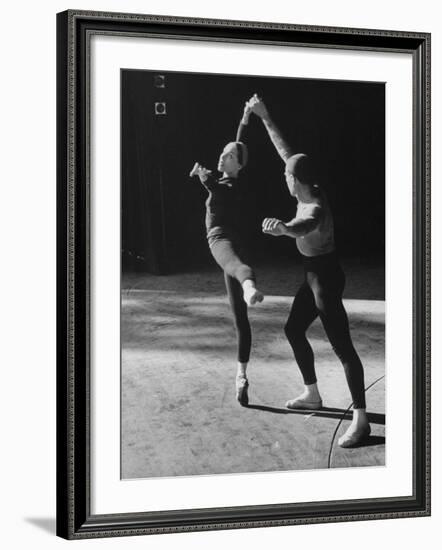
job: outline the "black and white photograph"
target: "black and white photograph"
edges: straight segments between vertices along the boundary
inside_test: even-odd
[[[384,466],[388,441],[388,419],[385,408],[385,382],[389,367],[385,360],[385,227],[385,83],[371,82],[125,69],[121,72],[121,479],[132,479],[250,473]]]
[[[38,3],[26,0],[3,5],[1,113],[2,135],[2,362],[1,543],[6,550],[62,550],[71,547],[92,550],[340,550],[349,546],[362,550],[435,548],[442,537],[442,337],[442,119],[442,31],[439,1],[354,3],[349,0],[271,1],[87,0]]]
[[[179,534],[196,531],[295,526],[425,516],[430,514],[430,402],[429,185],[430,38],[429,33],[346,28],[74,10],[57,13],[57,535],[66,539]]]

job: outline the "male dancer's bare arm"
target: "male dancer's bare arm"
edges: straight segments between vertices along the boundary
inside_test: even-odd
[[[289,144],[285,140],[279,129],[273,121],[263,101],[256,94],[249,100],[250,110],[260,117],[275,148],[282,159],[285,162],[294,154]]]
[[[263,221],[262,228],[264,233],[274,236],[287,236],[293,238],[298,238],[306,235],[315,229],[319,225],[320,219],[320,208],[314,210],[310,216],[303,218],[295,218],[289,222],[285,223],[275,218],[267,218]]]
[[[319,207],[317,211],[312,213],[309,217],[297,219],[296,218],[284,224],[285,226],[285,235],[294,238],[301,237],[311,232],[316,229],[319,224],[320,220],[320,211]]]
[[[290,147],[284,139],[281,133],[270,117],[269,115],[265,118],[261,118],[262,121],[275,148],[282,159],[285,162],[291,157],[293,153]]]

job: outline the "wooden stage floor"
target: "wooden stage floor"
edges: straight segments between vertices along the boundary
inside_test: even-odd
[[[264,303],[249,310],[254,340],[249,371],[249,408],[241,407],[235,399],[236,341],[221,272],[216,269],[161,277],[142,274],[124,275],[122,283],[122,477],[126,479],[177,476],[379,466],[385,465],[385,303],[383,297],[384,273],[382,267],[353,261],[344,263],[348,283],[344,303],[348,313],[354,344],[364,364],[368,410],[373,432],[365,445],[354,449],[341,449],[336,442],[348,425],[351,415],[348,411],[351,401],[342,366],[333,352],[319,321],[315,321],[308,334],[315,353],[317,376],[324,403],[323,410],[312,412],[291,411],[284,408],[284,402],[302,392],[302,381],[283,329],[295,291],[302,279],[300,266],[264,267],[258,271],[260,286],[266,294]]]

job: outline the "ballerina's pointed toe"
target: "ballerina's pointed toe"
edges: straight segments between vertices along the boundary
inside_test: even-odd
[[[249,382],[248,382],[247,378],[240,377],[236,379],[236,398],[238,402],[239,402],[241,406],[247,406],[249,402],[248,395]]]

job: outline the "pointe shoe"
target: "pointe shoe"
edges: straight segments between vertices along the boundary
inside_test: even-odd
[[[236,398],[239,403],[243,406],[247,406],[249,401],[248,398],[248,391],[249,383],[246,377],[236,377]]]
[[[367,439],[371,432],[370,424],[358,430],[355,431],[348,435],[348,430],[344,435],[340,437],[338,441],[338,445],[343,448],[348,448],[356,446],[362,443]]]
[[[245,291],[244,294],[244,299],[247,304],[247,305],[251,306],[261,302],[264,300],[264,296],[260,291],[255,288],[254,288],[249,291]]]
[[[290,409],[299,409],[314,410],[318,410],[322,408],[322,400],[316,401],[308,401],[304,399],[300,398],[295,398],[297,399],[290,400],[286,402],[285,406]]]

